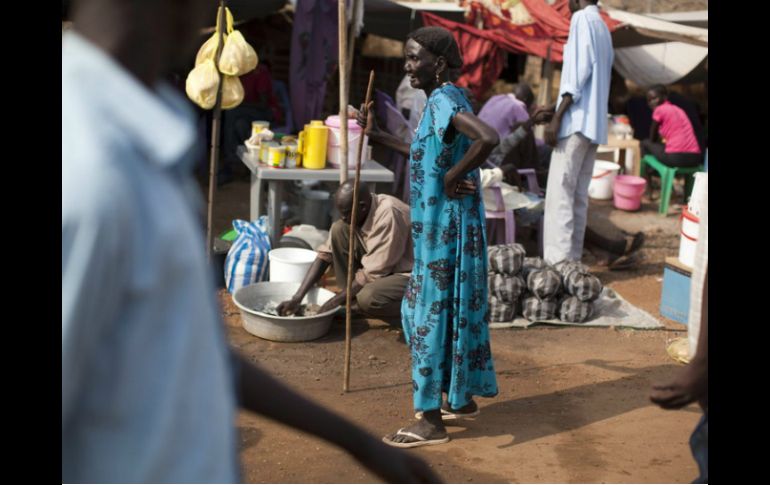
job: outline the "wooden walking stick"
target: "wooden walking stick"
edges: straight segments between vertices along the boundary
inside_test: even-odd
[[[351,303],[352,299],[351,292],[353,277],[354,243],[355,231],[355,224],[357,219],[358,199],[358,191],[360,183],[360,171],[363,148],[365,129],[362,132],[358,142],[353,194],[353,203],[349,227],[348,264],[346,290],[346,329],[345,352],[345,359],[343,391],[347,392],[349,388],[351,345]],[[371,70],[364,104],[367,108],[367,126],[372,115],[371,110],[368,109],[368,105],[371,99],[374,80],[374,71]]]

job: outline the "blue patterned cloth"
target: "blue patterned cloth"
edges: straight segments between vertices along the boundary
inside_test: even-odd
[[[457,131],[450,123],[458,112],[472,112],[471,105],[461,90],[451,84],[445,84],[431,94],[411,146],[410,157],[412,235],[414,244],[414,265],[402,305],[403,328],[411,351],[415,411],[439,410],[442,403],[442,392],[446,393],[449,404],[455,409],[466,405],[474,396],[493,397],[498,393],[490,346],[488,327],[487,248],[479,169],[466,176],[478,186],[476,194],[458,199],[448,198],[444,192],[443,179],[448,170],[461,160],[471,145],[470,139]]]

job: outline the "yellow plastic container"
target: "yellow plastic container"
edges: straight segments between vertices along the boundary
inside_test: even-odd
[[[303,147],[302,158],[302,167],[309,169],[323,169],[326,165],[327,146],[329,130],[322,120],[312,120],[310,125],[306,125],[305,130],[301,134],[301,138]]]
[[[286,148],[285,146],[269,146],[268,149],[268,165],[275,168],[285,168]]]
[[[269,148],[272,147],[277,147],[281,145],[277,142],[273,141],[262,141],[260,148],[260,162],[266,165],[270,165]]]
[[[298,156],[299,154],[298,150],[298,146],[296,142],[292,142],[282,145],[286,148],[285,163],[285,168],[299,168],[298,160]]]
[[[309,128],[309,124],[305,124],[303,130],[298,133],[297,146],[297,168],[302,167],[302,159],[305,152],[305,134]]]
[[[269,129],[269,122],[267,121],[253,121],[252,124],[252,135],[256,135],[264,131]]]

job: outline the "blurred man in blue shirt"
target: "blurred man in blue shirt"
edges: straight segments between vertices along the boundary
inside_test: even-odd
[[[387,446],[360,428],[304,398],[228,349],[215,296],[212,274],[206,264],[199,214],[200,198],[190,172],[199,153],[196,149],[197,135],[189,104],[160,79],[188,56],[212,2],[204,0],[81,0],[73,5],[74,30],[62,35],[62,483],[191,483],[240,481],[236,431],[236,402],[245,408],[325,439],[342,447],[385,480],[409,482],[437,480],[422,461]]]

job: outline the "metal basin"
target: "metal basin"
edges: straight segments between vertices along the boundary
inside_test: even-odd
[[[263,306],[268,301],[282,302],[293,296],[299,287],[301,283],[279,282],[259,282],[241,288],[234,293],[233,298],[234,303],[241,311],[243,326],[246,331],[255,336],[272,341],[289,342],[307,341],[319,338],[329,331],[333,317],[340,306],[326,312],[311,316],[295,317],[282,317],[255,311],[254,308]],[[334,296],[333,292],[317,287],[310,290],[302,300],[302,304],[316,304],[321,305]]]

